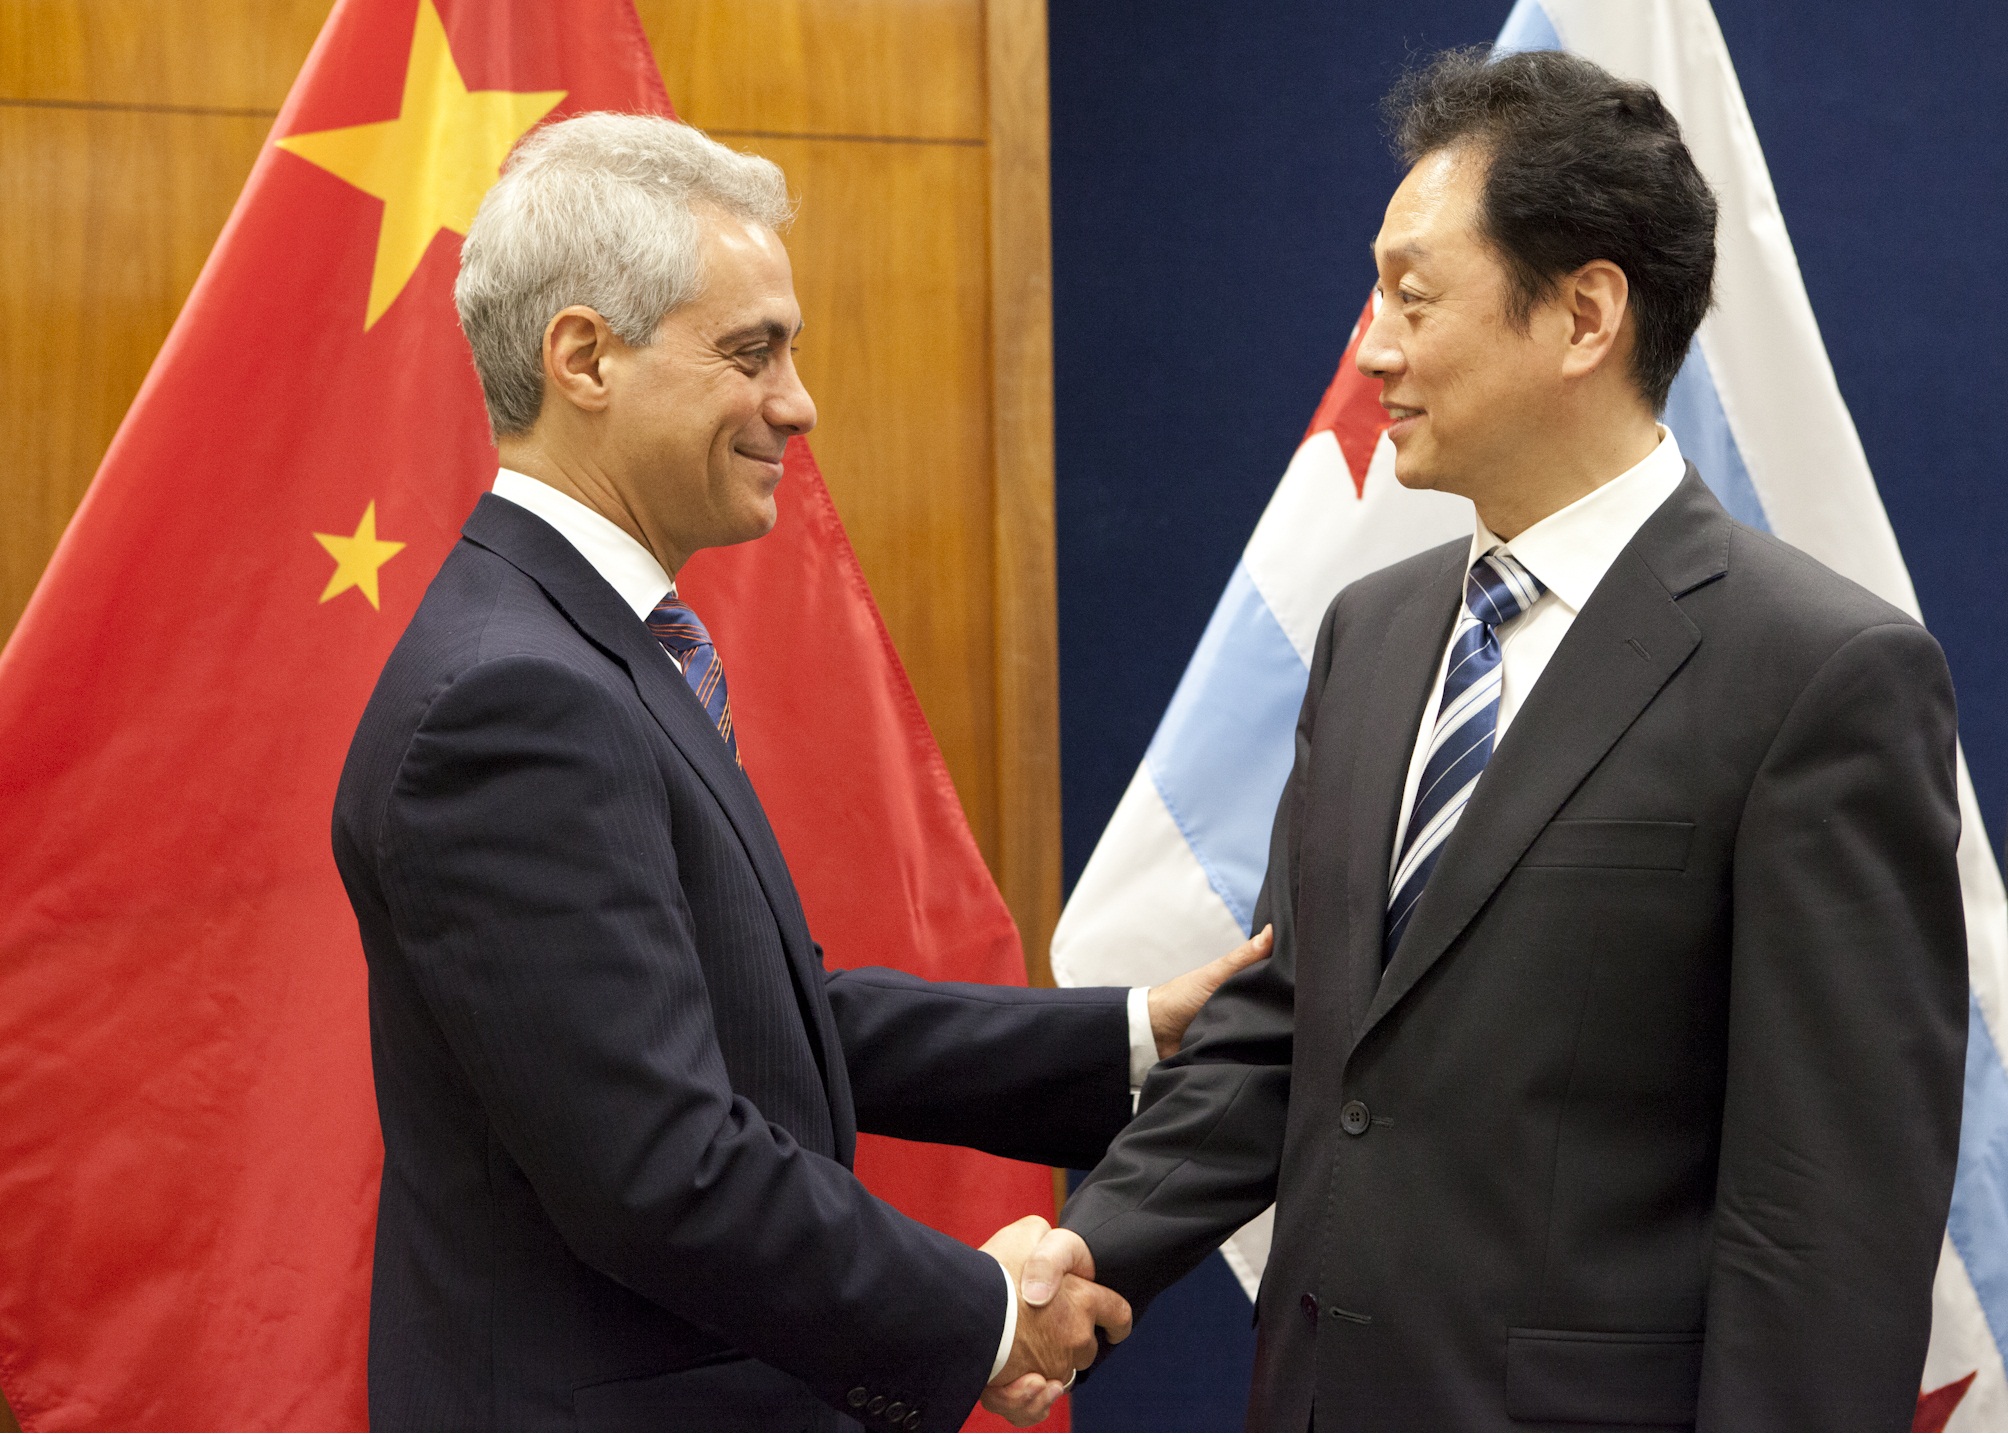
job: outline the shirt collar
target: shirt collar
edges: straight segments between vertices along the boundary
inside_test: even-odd
[[[598,512],[540,480],[506,467],[499,469],[492,492],[534,513],[567,539],[639,617],[646,619],[667,594],[674,592],[674,583],[656,558],[632,536]]]
[[[1659,443],[1647,457],[1628,470],[1523,531],[1509,543],[1493,535],[1480,520],[1476,524],[1470,561],[1502,545],[1572,611],[1579,611],[1631,539],[1681,483],[1687,466],[1672,432],[1661,425]]]

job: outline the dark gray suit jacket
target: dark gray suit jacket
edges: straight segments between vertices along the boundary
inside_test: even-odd
[[[384,1149],[368,1354],[371,1425],[380,1428],[958,1428],[987,1378],[1004,1322],[1006,1283],[994,1260],[877,1202],[849,1171],[857,1130],[966,1144],[1037,1163],[1093,1163],[1129,1115],[1126,995],[925,983],[892,971],[826,972],[754,789],[647,628],[561,535],[524,509],[489,495],[478,506],[385,668],[356,734],[336,800],[333,845],[368,955],[372,1044]]]
[[[1141,1113],[1066,1209],[1107,1283],[1141,1304],[1274,1199],[1279,1209],[1262,1289],[1250,1428],[1444,1428],[1551,1425],[1908,1429],[1928,1335],[1933,1281],[1956,1159],[1967,1001],[1951,683],[1937,643],[1912,620],[1788,546],[1731,521],[1692,470],[1596,589],[1497,749],[1384,975],[1381,948],[1391,846],[1410,752],[1460,599],[1467,544],[1445,545],[1351,585],[1331,605],[1317,644],[1260,910],[1277,928],[1276,956],[1222,989],[1146,1085]]]

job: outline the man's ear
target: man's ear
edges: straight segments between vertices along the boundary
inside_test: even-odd
[[[570,306],[553,317],[545,329],[542,352],[544,376],[550,391],[579,409],[589,412],[604,412],[610,398],[603,364],[617,340],[599,312],[587,306]]]
[[[1607,362],[1621,346],[1625,321],[1629,311],[1629,283],[1622,268],[1607,260],[1593,260],[1563,280],[1561,298],[1573,323],[1562,372],[1565,378],[1583,378]]]

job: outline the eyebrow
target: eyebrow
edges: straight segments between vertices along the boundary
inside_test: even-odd
[[[799,322],[791,333],[783,324],[776,321],[760,321],[730,332],[715,341],[721,347],[730,347],[755,339],[765,339],[771,342],[788,341],[799,335],[806,326],[805,321]]]

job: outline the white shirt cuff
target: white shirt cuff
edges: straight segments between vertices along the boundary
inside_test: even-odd
[[[1151,1026],[1148,1004],[1149,987],[1130,988],[1127,1005],[1130,1053],[1129,1084],[1133,1096],[1138,1094],[1150,1069],[1159,1061],[1156,1039]]]
[[[1018,1297],[1015,1282],[1009,1270],[1005,1269],[1000,1259],[999,1266],[1004,1273],[1006,1284],[1007,1308],[998,1350],[987,1382],[995,1381],[1008,1362],[1015,1339]]]

